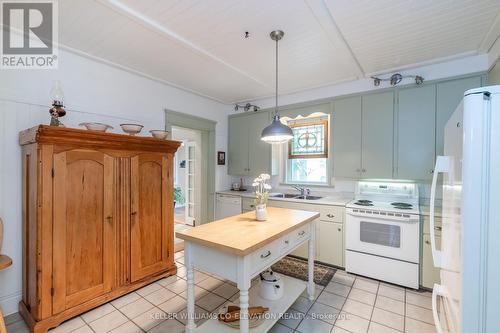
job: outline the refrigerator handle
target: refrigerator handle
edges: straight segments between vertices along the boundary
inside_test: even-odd
[[[437,268],[442,268],[441,264],[442,260],[442,251],[437,250],[435,236],[435,198],[436,192],[437,180],[439,173],[448,173],[450,170],[450,156],[437,156],[436,163],[433,175],[430,197],[430,227],[431,249],[434,266]]]
[[[432,295],[432,312],[435,325],[437,333],[443,333],[443,331],[439,317],[437,306],[437,297],[439,296],[444,297],[444,291],[442,286],[438,284],[434,284]]]

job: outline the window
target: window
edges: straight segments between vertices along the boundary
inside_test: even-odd
[[[322,117],[323,118],[305,119],[289,122],[288,125],[292,128],[293,136],[288,145],[287,164],[287,182],[294,183],[327,184],[328,182],[327,162],[328,154],[328,118]]]

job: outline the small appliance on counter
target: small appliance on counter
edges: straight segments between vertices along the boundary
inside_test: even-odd
[[[276,273],[269,269],[259,275],[261,280],[259,287],[259,295],[263,298],[267,300],[273,301],[281,299],[283,296],[284,290],[284,286],[283,281],[280,276],[280,275]]]

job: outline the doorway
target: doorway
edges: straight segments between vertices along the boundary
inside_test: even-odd
[[[183,143],[176,153],[174,159],[174,221],[176,225],[195,226],[201,219],[201,178],[201,160],[202,154],[201,135],[201,131],[180,127],[172,126],[172,139]]]

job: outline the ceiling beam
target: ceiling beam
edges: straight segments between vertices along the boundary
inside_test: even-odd
[[[492,24],[492,25],[484,37],[479,46],[479,52],[484,53],[489,52],[492,47],[496,41],[500,36],[500,10],[496,17]]]
[[[339,28],[331,12],[329,7],[324,0],[304,0],[306,4],[322,29],[328,37],[334,47],[339,45],[334,41],[340,40],[345,48],[346,47],[350,54],[355,65],[357,78],[361,78],[365,77],[365,72],[362,66]]]
[[[118,0],[96,0],[100,3],[112,9],[118,13],[129,18],[130,19],[152,31],[161,35],[195,52],[221,64],[252,81],[266,88],[272,89],[272,87],[257,78],[229,63],[207,50],[185,38],[169,28],[134,9],[130,7]]]

